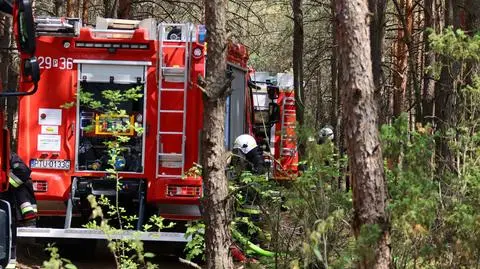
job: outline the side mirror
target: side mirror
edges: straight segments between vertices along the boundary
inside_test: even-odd
[[[268,95],[271,100],[278,99],[279,97],[279,87],[275,86],[268,85],[267,87],[267,91]]]
[[[272,125],[280,121],[280,106],[276,103],[272,102],[270,103],[269,104],[269,124]]]
[[[40,78],[40,71],[39,64],[35,56],[31,58],[24,61],[23,75],[25,78],[29,78],[32,83],[36,84],[39,82]]]
[[[0,92],[0,97],[19,96],[24,96],[34,94],[38,88],[38,82],[40,79],[40,70],[38,62],[34,56],[36,47],[36,41],[34,19],[33,17],[32,0],[16,0],[12,10],[15,36],[18,43],[18,47],[21,55],[22,67],[22,79],[27,82],[30,82],[34,84],[34,88],[27,92]],[[6,0],[0,0],[0,7],[3,10],[7,10],[10,2]]]
[[[25,82],[29,82],[33,83],[34,87],[33,89],[27,92],[0,92],[0,97],[21,96],[31,95],[35,93],[38,89],[38,83],[40,79],[40,68],[38,63],[36,57],[32,57],[28,59],[22,59],[23,64],[22,73],[23,79]]]
[[[2,268],[6,268],[10,260],[11,251],[12,243],[12,230],[11,215],[11,211],[10,204],[4,200],[0,200],[0,264]]]
[[[17,11],[14,15],[15,20],[16,28],[17,39],[19,43],[19,49],[21,53],[24,53],[31,57],[34,55],[36,47],[36,42],[33,13],[32,5],[31,0],[17,0]]]

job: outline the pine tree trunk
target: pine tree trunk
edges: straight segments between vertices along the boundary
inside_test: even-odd
[[[123,19],[131,19],[132,13],[131,15],[132,8],[131,10],[132,0],[119,0],[119,7],[118,18]]]
[[[66,7],[66,16],[69,17],[74,17],[75,4],[75,0],[67,0]]]
[[[382,154],[377,126],[378,119],[377,108],[374,99],[374,85],[370,50],[369,19],[367,2],[363,0],[337,0],[336,10],[339,32],[339,37],[338,41],[342,66],[341,72],[342,76],[340,88],[344,91],[343,113],[345,121],[344,125],[352,179],[354,215],[353,229],[356,236],[358,237],[362,228],[367,228],[372,225],[378,226],[380,233],[376,244],[371,245],[375,254],[373,258],[361,257],[356,268],[367,269],[388,269],[391,262],[391,256],[389,244],[389,220],[385,211],[387,199]]]
[[[330,90],[332,98],[330,114],[330,123],[337,131],[337,126],[338,112],[339,106],[338,108],[339,91],[337,85],[338,63],[337,58],[338,52],[336,40],[337,28],[335,20],[332,20],[332,28],[331,32],[333,39],[333,43],[331,47],[330,70],[331,77],[330,82]],[[336,17],[335,16],[335,0],[331,0],[331,8],[332,18]],[[338,140],[338,136],[337,137]]]
[[[429,44],[428,37],[429,33],[425,30],[423,35],[424,43],[424,63],[425,69],[430,71],[425,72],[423,80],[422,108],[422,116],[420,120],[424,122],[429,122],[434,114],[433,107],[434,95],[434,91],[435,83],[433,75],[433,71],[428,69],[428,67],[433,66],[435,62],[435,54],[431,50]],[[424,28],[427,29],[428,28],[435,29],[434,16],[434,0],[424,0]]]
[[[207,62],[206,87],[204,98],[204,134],[202,142],[203,149],[202,154],[203,173],[204,187],[203,214],[206,226],[206,257],[208,269],[233,268],[233,263],[229,254],[229,249],[231,242],[229,226],[231,218],[230,213],[230,203],[228,199],[228,182],[225,174],[226,160],[226,154],[224,144],[224,131],[226,100],[225,96],[229,82],[225,75],[227,67],[226,62],[227,33],[226,28],[226,12],[227,0],[205,0],[205,12],[208,46],[207,50],[208,58]]]
[[[302,4],[303,6],[303,0],[292,0],[292,6],[294,22],[293,43],[293,61],[294,85],[296,104],[296,118],[300,126],[302,126],[304,122],[305,99],[304,92],[304,71],[303,67],[304,39],[303,14]],[[305,152],[305,145],[304,141],[300,141],[298,148],[300,156],[303,156]]]
[[[375,87],[375,91],[376,101],[381,106],[383,102],[382,97],[382,89],[383,69],[382,71],[383,46],[385,30],[385,16],[386,0],[368,0],[369,9],[372,14],[370,28],[371,55],[372,63],[373,75],[373,79]],[[379,118],[383,119],[387,118],[383,115],[383,110],[379,110]],[[381,124],[385,122],[380,122]]]
[[[81,14],[82,21],[84,24],[88,24],[88,19],[89,19],[88,15],[89,11],[90,3],[91,0],[83,0],[82,15]]]
[[[405,102],[405,98],[407,90],[408,74],[408,68],[409,52],[407,44],[410,40],[413,28],[413,4],[412,0],[400,0],[399,17],[399,29],[397,33],[395,52],[394,81],[395,90],[394,91],[393,116],[398,117],[404,110]]]
[[[380,93],[381,89],[382,79],[383,75],[382,66],[382,61],[383,45],[385,29],[384,27],[385,21],[385,16],[386,0],[369,0],[369,9],[372,14],[372,17],[370,27],[371,51],[372,64],[374,85],[375,85],[376,93]]]

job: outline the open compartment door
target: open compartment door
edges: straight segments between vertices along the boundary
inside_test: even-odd
[[[138,173],[142,173],[144,169],[145,135],[141,130],[145,128],[145,94],[146,84],[145,80],[146,66],[137,62],[115,61],[100,61],[96,63],[86,60],[79,65],[79,91],[77,105],[77,120],[78,128],[76,152],[77,156],[76,171],[104,171],[111,167],[112,162],[107,144],[117,140],[120,135],[126,140],[120,144],[119,152],[113,153],[117,156],[113,163],[117,171]],[[138,96],[133,99],[133,95]]]

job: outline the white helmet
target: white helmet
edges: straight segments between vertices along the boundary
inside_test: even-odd
[[[327,125],[320,130],[319,135],[319,140],[322,142],[324,142],[328,140],[333,140],[334,138],[334,134],[333,129],[331,126]]]
[[[246,154],[256,147],[257,147],[257,144],[255,138],[250,135],[246,134],[244,134],[239,136],[235,139],[233,147],[234,149],[238,149],[242,151],[242,153]]]

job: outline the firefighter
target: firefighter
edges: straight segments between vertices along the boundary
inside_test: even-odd
[[[246,134],[242,134],[235,139],[232,152],[233,153],[232,160],[232,164],[238,168],[242,170],[246,170],[250,171],[254,174],[259,175],[265,174],[267,169],[266,170],[265,162],[263,154],[263,150],[257,145],[255,138],[250,135]]]
[[[319,131],[318,144],[325,144],[326,142],[333,141],[334,137],[333,127],[329,125],[327,125],[324,127]]]
[[[12,205],[14,206],[16,213],[16,218],[17,226],[36,226],[37,210],[37,205],[33,189],[33,183],[30,177],[31,171],[30,169],[17,154],[13,153],[11,154],[10,165],[11,170],[9,173],[9,179],[10,187],[9,192],[11,192]]]

